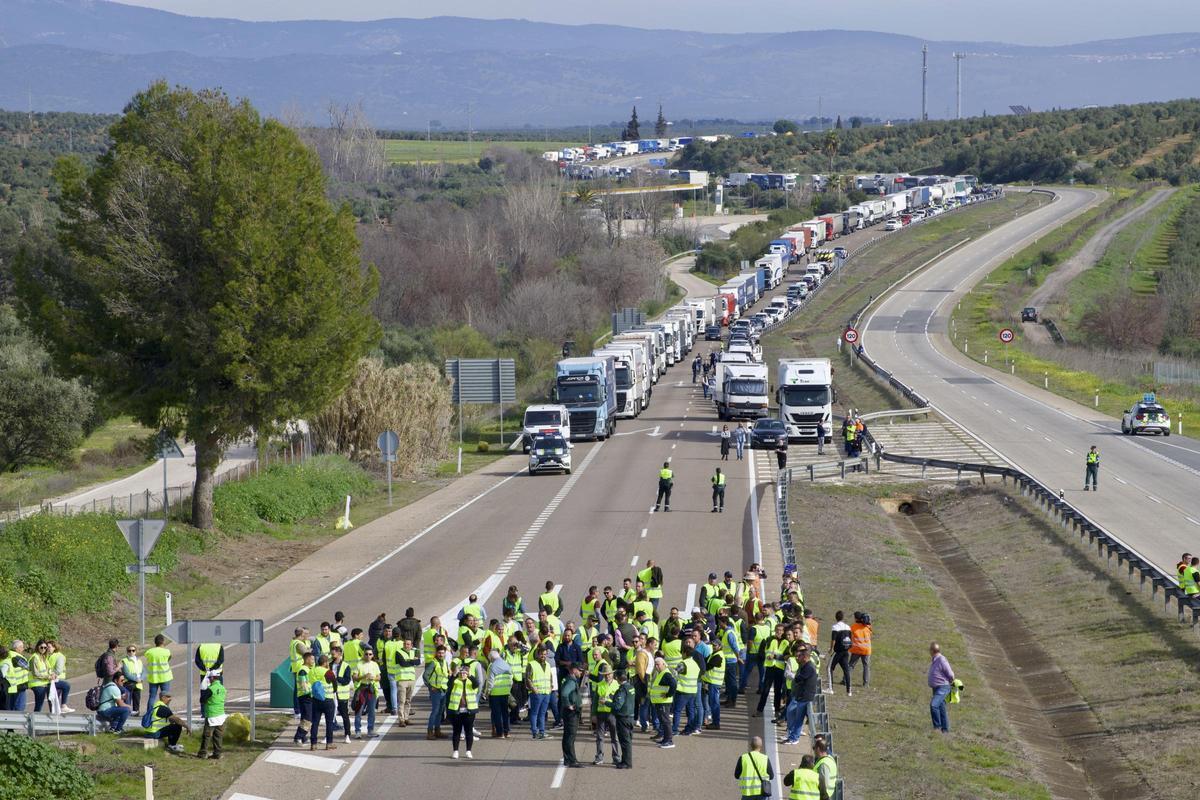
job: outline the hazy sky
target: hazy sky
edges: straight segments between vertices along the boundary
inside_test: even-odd
[[[191,15],[229,17],[252,20],[321,19],[363,20],[390,17],[424,17],[445,15],[484,18],[518,18],[567,24],[608,23],[647,28],[672,28],[718,32],[777,31],[840,28],[870,30],[912,35],[935,40],[986,40],[1028,44],[1054,44],[1159,33],[1200,31],[1200,3],[1195,0],[895,0],[687,0],[653,3],[642,0],[603,0],[599,2],[565,2],[558,0],[333,0],[123,0],[130,3]]]

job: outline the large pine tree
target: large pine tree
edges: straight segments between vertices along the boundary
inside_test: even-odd
[[[640,139],[640,129],[636,106],[633,106],[631,118],[622,134],[623,141],[636,141]]]
[[[658,109],[658,114],[655,125],[655,134],[656,138],[665,138],[667,133],[667,122],[664,116],[662,106],[660,103]]]

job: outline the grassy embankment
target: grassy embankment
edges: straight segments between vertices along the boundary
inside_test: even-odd
[[[578,143],[558,141],[480,141],[434,140],[430,141],[389,139],[384,141],[385,154],[389,162],[399,164],[426,162],[469,163],[476,161],[491,147],[504,147],[538,153],[561,149]]]
[[[826,637],[835,611],[842,608],[848,618],[858,609],[870,613],[874,630],[871,687],[861,688],[861,672],[855,670],[852,698],[838,688],[828,702],[841,772],[846,776],[849,798],[1049,798],[1049,793],[1036,781],[1013,731],[1005,722],[999,699],[985,683],[952,616],[906,543],[875,500],[889,492],[886,486],[793,485],[791,518],[806,520],[803,526],[793,526],[806,601],[822,620],[822,637]],[[931,731],[925,678],[929,642],[938,640],[958,676],[970,689],[966,702],[951,707],[951,735],[945,737]]]
[[[848,404],[865,411],[904,407],[904,403],[849,356],[848,350],[837,345],[849,316],[913,268],[965,238],[983,235],[989,228],[1032,210],[1045,201],[1039,196],[1024,193],[954,211],[900,232],[891,234],[848,262],[845,268],[824,287],[802,311],[780,329],[763,338],[764,363],[771,364],[784,357],[829,357],[835,365],[834,382],[838,395],[835,413]]]
[[[1152,375],[1117,376],[1102,354],[1090,354],[1074,348],[1057,349],[1026,342],[1018,316],[1025,299],[1057,266],[1072,257],[1106,223],[1127,212],[1147,196],[1130,190],[1118,190],[1104,203],[1061,226],[1008,259],[989,274],[960,303],[951,315],[954,344],[960,351],[968,341],[968,355],[982,364],[985,352],[989,354],[989,367],[1007,369],[1031,384],[1047,387],[1054,393],[1084,405],[1098,407],[1101,412],[1116,417],[1144,392],[1157,388],[1162,399],[1170,405],[1170,412],[1200,413],[1199,399],[1176,387],[1154,387]],[[1123,271],[1110,265],[1107,270],[1092,277],[1086,272],[1076,280],[1098,289],[1108,282],[1123,279]],[[1162,246],[1158,234],[1137,248],[1138,263],[1150,264]],[[1018,336],[1011,346],[1011,366],[999,354],[1002,348],[996,337],[1003,326],[1012,329]],[[1136,233],[1123,237],[1119,234],[1109,248],[1119,266],[1121,253],[1129,253],[1130,240]],[[1146,282],[1136,269],[1131,276],[1137,286]],[[1067,315],[1067,333],[1072,333],[1072,315]],[[1159,219],[1160,227],[1170,221]],[[1073,299],[1071,308],[1079,308]]]

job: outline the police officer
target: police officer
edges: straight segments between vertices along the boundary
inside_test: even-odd
[[[620,760],[614,765],[619,769],[632,769],[632,754],[633,748],[632,741],[635,707],[635,688],[629,683],[627,674],[625,670],[617,670],[616,675],[618,686],[610,700],[612,709],[612,713],[616,723],[616,733],[620,749]]]
[[[1096,446],[1092,445],[1086,456],[1086,466],[1084,492],[1089,490],[1089,481],[1093,491],[1098,490],[1097,483],[1100,460],[1100,455]]]
[[[712,513],[723,512],[725,495],[726,481],[726,475],[722,473],[721,469],[718,467],[711,479],[712,489]]]
[[[571,664],[568,669],[568,675],[560,686],[559,695],[560,713],[563,724],[562,748],[564,765],[573,768],[579,768],[583,766],[578,760],[575,753],[575,743],[581,719],[582,703],[580,687],[583,671],[582,665],[576,662]]]
[[[664,511],[670,512],[670,500],[673,483],[673,473],[669,462],[664,462],[662,468],[659,473],[658,488],[656,503],[654,510],[659,510],[660,505],[664,505]]]

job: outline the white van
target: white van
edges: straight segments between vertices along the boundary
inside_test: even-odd
[[[553,404],[530,405],[525,412],[523,422],[523,433],[522,440],[523,452],[529,453],[531,441],[539,434],[558,432],[566,440],[570,441],[570,416],[566,406]]]

